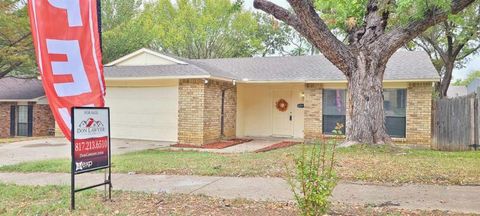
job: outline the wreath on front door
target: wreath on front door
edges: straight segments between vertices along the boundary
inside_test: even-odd
[[[284,112],[288,109],[288,105],[287,101],[283,100],[285,99],[281,99],[276,102],[276,107],[279,111]]]

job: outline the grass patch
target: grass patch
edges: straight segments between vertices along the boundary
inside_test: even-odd
[[[257,215],[257,213],[265,215],[296,215],[296,210],[295,206],[288,203],[276,202],[258,202],[239,199],[231,200],[227,200],[198,195],[166,194],[154,194],[114,191],[112,195],[112,201],[104,201],[103,195],[103,191],[90,190],[84,191],[76,194],[76,211],[70,211],[70,194],[69,187],[63,186],[24,186],[0,184],[0,215],[94,215]]]
[[[199,195],[171,194],[151,194],[135,192],[127,192],[113,191],[112,201],[104,201],[102,191],[88,190],[76,194],[76,211],[70,211],[70,195],[68,186],[21,186],[8,184],[0,184],[0,215],[14,216],[21,215],[210,215],[243,215],[247,216],[264,215],[277,215],[281,216],[298,215],[299,213],[295,204],[290,202],[259,202],[242,199],[229,200]],[[469,215],[445,211],[429,210],[406,210],[388,207],[376,207],[347,204],[333,202],[329,211],[328,215]]]
[[[0,144],[6,144],[15,142],[26,141],[39,139],[48,138],[46,137],[12,137],[10,138],[0,138]]]
[[[375,182],[402,183],[453,184],[457,185],[480,184],[480,152],[442,152],[430,150],[406,149],[387,147],[354,146],[354,147],[338,149],[336,155],[337,162],[336,166],[337,174],[342,180]],[[221,176],[263,176],[286,177],[285,166],[291,166],[293,162],[292,158],[301,154],[301,144],[283,149],[261,153],[223,154],[187,151],[149,150],[112,156],[113,172],[123,173],[132,172],[147,174],[165,174]],[[0,172],[69,172],[70,164],[67,159],[32,162],[0,167]]]
[[[47,215],[51,214],[56,215],[70,214],[69,208],[70,204],[69,191],[69,187],[49,186],[19,186],[0,184],[0,215]],[[114,210],[109,208],[104,208],[99,193],[94,191],[85,191],[84,193],[80,193],[77,195],[78,199],[77,206],[79,210],[85,210],[84,213],[99,214],[104,214],[110,212],[114,212]]]

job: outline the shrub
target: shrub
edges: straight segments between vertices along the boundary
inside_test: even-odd
[[[327,212],[329,204],[329,199],[337,182],[337,178],[334,171],[336,142],[334,138],[329,141],[318,142],[312,145],[303,144],[302,149],[302,154],[298,157],[294,159],[295,169],[295,173],[288,171],[289,175],[288,181],[294,194],[298,206],[302,214],[306,216],[322,215]],[[333,132],[336,136],[341,135],[341,128],[344,126],[338,123],[336,128]]]

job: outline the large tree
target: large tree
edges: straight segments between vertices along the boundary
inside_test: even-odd
[[[259,27],[257,32],[257,36],[261,39],[263,47],[258,53],[263,57],[269,55],[273,55],[282,54],[286,51],[286,47],[289,46],[289,35],[282,27],[285,25],[281,23],[272,16],[264,13],[258,13],[254,15],[258,21]]]
[[[242,1],[218,0],[179,0],[175,1],[167,0],[157,0],[143,5],[143,10],[138,11],[130,20],[104,32],[104,61],[108,62],[141,48],[145,47],[187,58],[215,58],[252,56],[264,50],[261,42],[268,40],[269,31],[259,32],[260,27],[269,28],[262,24],[251,11],[246,11],[242,6]]]
[[[145,16],[148,16],[153,24],[152,29],[155,33],[155,37],[153,45],[157,49],[180,56],[194,59],[203,58],[238,57],[247,56],[251,56],[258,52],[262,47],[261,41],[257,36],[258,24],[252,12],[243,10],[242,1],[231,2],[230,0],[178,0],[174,3],[169,0],[159,0],[146,8]]]
[[[25,2],[20,0],[2,0],[0,3],[0,78],[10,74],[11,75],[20,75],[18,76],[33,75],[36,73],[34,65],[33,48],[30,31],[28,17]]]
[[[350,102],[347,116],[346,137],[348,144],[362,143],[381,144],[390,142],[390,138],[386,132],[383,103],[383,78],[387,62],[392,55],[407,42],[415,38],[430,27],[446,20],[450,14],[457,14],[476,0],[431,0],[423,1],[401,0],[339,0],[335,1],[325,0],[287,0],[293,9],[291,12],[267,0],[254,0],[254,7],[271,14],[294,28],[312,43],[330,61],[345,75],[348,81],[348,95]],[[348,36],[346,43],[339,40],[331,30],[342,27]]]
[[[436,87],[436,91],[440,97],[445,97],[451,82],[454,68],[460,67],[467,61],[469,56],[477,53],[480,48],[480,3],[475,3],[475,4],[456,15],[452,15],[448,19],[424,32],[416,39],[413,42],[427,52],[438,71],[441,78],[440,82]]]
[[[102,18],[102,29],[105,31],[112,29],[134,18],[140,12],[140,8],[142,4],[142,0],[101,0]]]

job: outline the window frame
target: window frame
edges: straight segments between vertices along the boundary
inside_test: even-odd
[[[339,88],[335,88],[329,89],[331,88],[327,89],[322,89],[322,105],[321,103],[322,109],[322,134],[329,135],[333,135],[333,131],[327,131],[325,126],[326,122],[326,117],[338,117],[343,118],[341,123],[345,126],[342,129],[342,133],[345,134],[346,130],[346,116],[347,96],[347,89]],[[331,115],[333,114],[325,114],[325,104],[327,100],[326,99],[326,91],[339,91],[337,90],[343,91],[343,97],[344,95],[343,101],[344,105],[342,107],[344,108],[343,112],[344,114],[343,115],[339,114]]]
[[[29,106],[27,105],[17,105],[16,110],[16,131],[15,135],[17,136],[28,137],[29,134],[28,129],[29,121],[28,116],[28,112]],[[21,107],[26,109],[25,110],[26,122],[20,122],[20,117]],[[21,132],[25,132],[25,134],[21,133],[20,126],[24,126],[26,130]]]
[[[406,88],[384,88],[383,92],[384,102],[384,110],[385,126],[387,130],[387,133],[390,137],[395,138],[406,138],[407,126],[407,109],[408,103],[407,105],[408,95],[408,89]],[[400,100],[396,97],[396,102],[400,104],[400,108],[404,109],[405,111],[403,116],[387,115],[386,109],[385,106],[385,91],[387,90],[394,91],[397,95],[398,97],[399,93],[399,89],[402,92],[404,92],[401,98],[399,98],[404,100],[398,101]],[[387,119],[393,119],[391,118],[402,119],[403,119],[404,126],[403,129],[403,134],[401,135],[393,135],[389,133],[389,129],[387,128],[388,122],[387,124]]]

